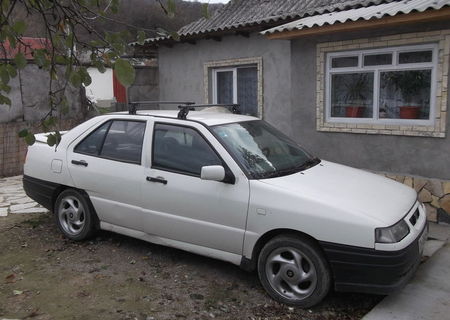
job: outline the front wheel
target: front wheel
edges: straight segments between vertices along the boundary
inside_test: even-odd
[[[71,189],[69,189],[62,192],[58,197],[55,203],[54,212],[57,224],[59,228],[66,237],[72,240],[78,241],[86,239],[92,236],[95,231],[95,214],[92,207],[84,195],[78,191]]]
[[[268,242],[263,248],[260,253],[258,261],[258,275],[263,286],[272,298],[282,303],[299,307],[306,308],[310,307],[320,302],[327,294],[330,288],[331,278],[328,265],[318,245],[309,239],[292,235],[286,236],[278,236]]]

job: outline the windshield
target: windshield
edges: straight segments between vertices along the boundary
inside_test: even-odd
[[[212,129],[217,137],[233,156],[248,173],[253,178],[258,179],[276,177],[291,174],[308,168],[320,162],[317,158],[312,157],[298,146],[295,142],[262,120],[250,121],[213,126]]]

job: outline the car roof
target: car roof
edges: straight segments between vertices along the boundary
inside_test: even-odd
[[[214,110],[206,109],[208,110],[193,111],[189,111],[185,121],[195,121],[200,122],[208,126],[212,126],[217,125],[230,123],[248,121],[255,120],[259,120],[258,118],[251,116],[236,114],[234,114],[228,111],[222,111]],[[170,118],[177,119],[179,110],[137,110],[136,115],[140,116],[144,116]],[[117,112],[115,113],[111,113],[108,115],[128,115],[128,112]]]

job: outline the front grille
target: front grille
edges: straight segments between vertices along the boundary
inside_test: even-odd
[[[413,226],[416,224],[420,214],[419,212],[419,208],[418,207],[410,218],[409,220]]]

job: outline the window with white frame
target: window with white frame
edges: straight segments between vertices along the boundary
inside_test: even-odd
[[[434,93],[436,84],[437,46],[436,44],[410,46],[330,53],[327,55],[326,76],[326,117],[328,122],[347,122],[393,124],[431,124],[434,112]]]
[[[236,103],[240,105],[240,113],[256,116],[258,115],[258,73],[256,65],[243,65],[235,67],[214,68],[212,71],[212,93],[213,103],[225,104],[230,103]]]

